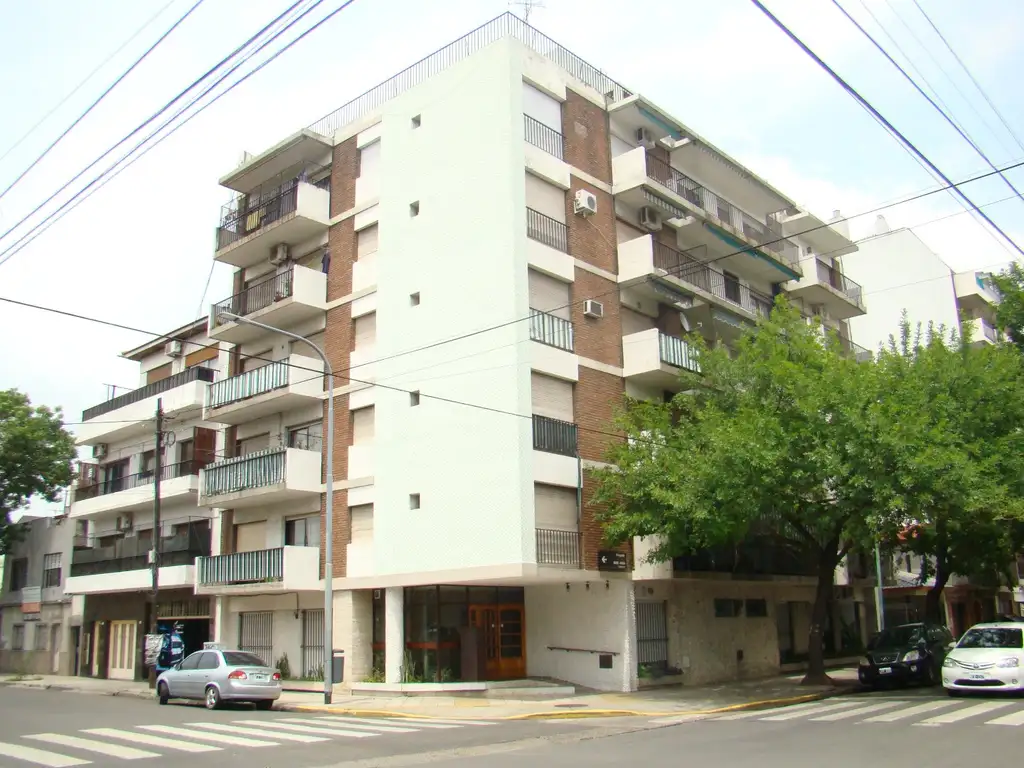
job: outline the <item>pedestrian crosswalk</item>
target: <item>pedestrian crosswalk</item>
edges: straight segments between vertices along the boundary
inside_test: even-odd
[[[175,755],[209,753],[231,748],[262,748],[326,742],[335,739],[371,739],[377,737],[478,726],[495,725],[495,721],[415,718],[372,718],[337,716],[311,716],[255,719],[251,718],[222,722],[197,721],[170,725],[158,723],[116,727],[98,727],[81,729],[72,734],[48,732],[30,734],[0,742],[0,766],[35,765],[51,768],[70,768],[100,761],[121,760],[131,761]]]
[[[1000,700],[973,702],[966,700],[931,700],[923,703],[903,700],[847,699],[805,703],[772,710],[745,711],[711,717],[710,721],[734,721],[745,720],[765,722],[787,722],[802,721],[811,723],[870,724],[899,724],[932,727],[956,724],[1003,726],[1024,726],[1024,706],[1020,701]]]

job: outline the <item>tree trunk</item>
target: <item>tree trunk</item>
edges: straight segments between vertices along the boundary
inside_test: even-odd
[[[928,591],[925,596],[924,621],[945,624],[941,601],[943,591],[950,577],[949,571],[944,557],[940,556],[936,560],[934,585]]]
[[[824,651],[824,633],[828,607],[832,599],[835,571],[838,561],[838,542],[833,546],[827,547],[819,554],[818,577],[811,617],[808,645],[808,667],[802,685],[829,685],[831,680],[825,672]]]

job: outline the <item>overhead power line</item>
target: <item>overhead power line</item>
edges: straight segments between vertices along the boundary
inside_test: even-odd
[[[51,143],[0,193],[0,200],[45,158],[54,147],[65,137],[101,103],[106,96],[110,93],[204,2],[204,0],[196,0],[196,2],[148,48],[112,83]]]
[[[999,233],[1020,255],[1024,257],[1024,250],[984,212],[979,209],[936,165],[854,88],[834,70],[765,6],[760,0],[750,0],[753,4],[787,36],[823,69],[851,96],[877,120],[883,124],[909,150],[945,182],[961,200],[987,222],[992,229]]]
[[[996,171],[1008,187],[1024,202],[1024,198],[1019,191],[1004,173],[998,170],[996,166],[990,158],[972,138],[968,136],[943,108],[932,99],[907,72],[863,26],[848,12],[838,0],[832,0],[833,4],[875,47],[902,75],[914,88],[957,133],[963,140],[967,142],[992,170]]]

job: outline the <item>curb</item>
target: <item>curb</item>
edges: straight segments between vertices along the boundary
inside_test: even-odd
[[[515,721],[535,719],[568,719],[630,717],[666,717],[703,716],[763,708],[770,709],[829,698],[847,693],[844,689],[784,698],[762,700],[702,710],[653,711],[620,709],[564,710],[555,710],[512,715],[458,717],[462,720],[501,721]],[[422,714],[404,711],[340,708],[328,705],[309,705],[284,703],[274,706],[277,711],[316,712],[359,717],[380,717],[400,719],[449,720],[450,716]]]

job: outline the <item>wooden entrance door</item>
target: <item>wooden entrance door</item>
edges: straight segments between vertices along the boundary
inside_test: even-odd
[[[110,633],[108,663],[108,679],[133,680],[135,675],[136,621],[111,621],[110,626]]]
[[[524,609],[523,605],[469,605],[470,624],[479,630],[481,652],[483,656],[485,679],[490,680],[520,679],[525,677],[525,642]]]

